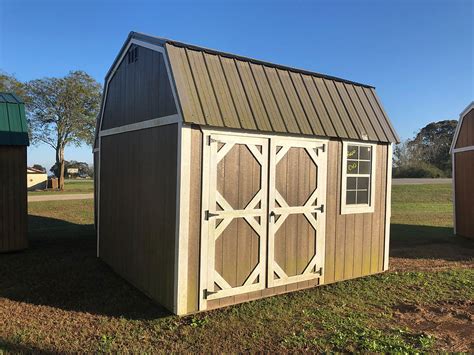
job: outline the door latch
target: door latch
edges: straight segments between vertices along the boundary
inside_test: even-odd
[[[323,274],[323,267],[320,267],[319,270],[318,269],[315,273],[320,275],[321,277]]]
[[[324,204],[321,205],[321,206],[314,209],[315,213],[317,211],[321,211],[319,212],[324,213]]]
[[[203,292],[203,298],[206,299],[211,295],[217,293],[217,291],[209,291],[208,289],[204,289]]]

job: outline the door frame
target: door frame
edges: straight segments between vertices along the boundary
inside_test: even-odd
[[[201,219],[200,242],[199,281],[198,309],[201,311],[208,308],[207,304],[208,298],[204,293],[207,287],[208,271],[208,264],[207,262],[209,253],[207,240],[204,236],[209,236],[209,221],[206,220],[206,212],[209,208],[210,177],[209,175],[211,163],[210,145],[208,143],[211,135],[221,135],[241,137],[243,138],[248,137],[268,140],[268,161],[266,165],[268,169],[267,180],[268,178],[267,189],[267,201],[265,201],[265,208],[267,209],[266,228],[267,229],[265,237],[266,249],[264,268],[268,271],[268,237],[269,215],[270,213],[268,203],[270,180],[270,174],[272,174],[270,167],[270,148],[273,139],[285,139],[302,142],[320,142],[325,144],[326,150],[326,159],[328,157],[327,151],[329,148],[329,139],[321,137],[313,137],[285,134],[241,131],[237,130],[229,130],[221,128],[211,128],[201,127],[202,135],[202,164],[201,179],[202,183],[201,194]],[[325,223],[322,223],[323,232],[321,249],[325,251]],[[326,173],[323,179],[324,196],[326,196],[327,182],[327,175]],[[263,289],[271,287],[268,283],[267,271],[263,273],[265,280],[265,285]],[[318,276],[321,284],[324,283],[324,273]],[[321,259],[322,265],[324,265],[324,260],[325,252],[322,252]],[[329,166],[326,160],[326,167]]]

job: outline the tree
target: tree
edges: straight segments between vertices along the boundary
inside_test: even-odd
[[[428,124],[419,131],[413,140],[410,140],[407,144],[413,159],[427,163],[434,166],[448,174],[451,169],[451,156],[449,152],[451,144],[455,131],[457,123],[457,120],[446,120],[442,121],[434,122]]]
[[[71,144],[79,146],[83,143],[92,145],[94,137],[95,121],[99,110],[101,95],[101,85],[86,73],[82,71],[73,71],[61,78],[47,78],[30,81],[27,85],[28,94],[31,102],[28,106],[28,113],[29,122],[32,132],[32,140],[33,144],[41,142],[50,146],[56,151],[56,167],[55,173],[59,180],[59,189],[64,188],[65,159],[64,154],[65,147]]]
[[[27,92],[26,85],[18,80],[15,76],[2,71],[0,71],[0,92],[4,92],[13,93],[18,96],[26,103],[28,103],[29,99]]]

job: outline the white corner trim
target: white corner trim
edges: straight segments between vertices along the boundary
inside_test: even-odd
[[[340,214],[374,213],[375,205],[375,198],[376,166],[377,145],[372,143],[368,143],[357,141],[345,141],[344,139],[342,150],[341,187],[340,203],[341,207]],[[348,145],[363,146],[367,146],[372,148],[371,180],[370,183],[370,204],[346,205],[347,177],[346,167],[347,165],[347,153],[346,155]]]
[[[456,172],[455,165],[455,159],[456,157],[455,152],[451,152],[452,160],[452,191],[453,211],[453,227],[454,235],[458,234],[457,233],[456,220],[456,183],[455,176]]]
[[[465,146],[467,147],[457,148],[453,149],[452,152],[453,153],[458,153],[474,150],[474,146]]]
[[[177,200],[176,223],[175,278],[175,314],[182,315],[187,313],[188,265],[189,218],[190,198],[191,170],[191,127],[179,124],[178,151],[178,177]]]
[[[112,128],[105,130],[101,131],[99,135],[101,137],[123,133],[128,132],[156,127],[166,125],[172,124],[180,122],[178,113],[171,115],[144,121]]]
[[[390,143],[387,150],[387,159],[386,182],[386,198],[385,229],[384,248],[383,271],[388,270],[389,266],[389,260],[390,238],[390,234],[391,212],[391,202],[392,180],[392,163],[393,147]]]
[[[460,116],[455,132],[451,146],[450,150],[451,154],[455,149],[460,131],[463,123],[464,118],[470,111],[474,109],[474,101],[473,101],[461,112]]]

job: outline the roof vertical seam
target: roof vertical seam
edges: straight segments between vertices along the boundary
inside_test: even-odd
[[[265,113],[268,119],[270,126],[273,131],[275,131],[275,129],[272,123],[272,119],[268,112],[268,110],[261,94],[259,86],[251,65],[249,62],[249,67],[251,75],[255,83],[256,88],[263,107],[265,111]]]
[[[383,115],[385,119],[388,124],[390,130],[392,134],[392,136],[395,141],[399,141],[400,139],[388,116],[386,113],[384,108],[378,98],[374,90],[372,89],[370,89],[371,92],[374,99]]]
[[[303,85],[308,96],[309,100],[310,103],[314,110],[318,120],[321,127],[321,128],[326,136],[328,135],[328,133],[325,128],[320,117],[319,118],[319,114],[314,102],[308,89],[307,84],[304,79],[301,73],[299,73],[300,76],[302,80]],[[319,96],[319,91],[318,94]]]
[[[240,114],[236,104],[235,99],[230,86],[229,83],[226,72],[222,63],[221,55],[217,55],[220,67],[221,67],[226,86],[230,95],[231,100],[236,114],[237,120],[239,123],[240,127],[243,127],[242,120],[240,116]]]
[[[307,122],[310,128],[314,135],[318,135],[317,131],[316,133],[311,123],[308,114],[302,102],[302,100],[297,90],[293,79],[290,73],[289,78],[291,83],[293,87],[296,94],[297,99],[300,104],[301,107],[305,116]]]
[[[286,121],[279,104],[274,92],[273,88],[270,81],[268,77],[268,75],[265,69],[265,66],[262,65],[262,69],[263,73],[264,74],[267,81],[268,86],[272,95],[276,107],[279,113],[283,123],[287,132],[290,132],[289,128]]]
[[[187,48],[184,48],[184,52],[187,63],[186,64],[188,65],[190,73],[191,73],[191,77],[193,81],[194,86],[196,89],[196,94],[199,102],[201,113],[202,111],[204,122],[207,124],[209,124],[205,113],[201,98],[199,92],[195,77],[190,62]]]
[[[363,133],[369,138],[369,131],[368,126],[367,128],[365,123],[364,125],[364,120],[361,118],[353,100],[346,86],[347,84],[343,83],[343,88],[346,92],[349,100],[353,106],[354,108],[355,115],[356,115],[359,121],[361,126],[363,127],[364,131]]]
[[[282,88],[283,94],[284,94],[289,107],[292,114],[295,122],[297,126],[300,133],[303,133],[303,131],[297,119],[290,101],[289,100],[288,95],[286,91],[280,76],[279,71],[280,70],[276,69],[276,73],[280,84]]]
[[[374,132],[374,133],[378,140],[381,140],[381,138],[377,132],[376,128],[375,127],[375,123],[373,122],[372,121],[363,103],[357,91],[354,87],[354,92],[358,99],[361,107],[364,111],[371,126]]]
[[[362,133],[358,129],[351,118],[351,115],[347,107],[346,108],[346,104],[343,99],[336,85],[334,85],[336,94],[339,98],[342,104],[343,108],[347,114],[350,123],[354,129],[354,130],[359,138],[359,139],[363,140]]]
[[[336,135],[339,137],[339,135],[337,132],[336,126],[335,125],[332,119],[326,104],[324,101],[322,96],[317,85],[316,84],[314,77],[311,77],[313,84],[317,93],[318,94],[325,111],[326,111],[327,116],[332,127]]]
[[[232,61],[234,65],[239,79],[244,93],[246,99],[252,115],[252,119],[254,123],[255,127],[257,127],[258,129],[262,129],[259,126],[257,118],[253,109],[250,101],[248,96],[246,88],[242,79],[240,71],[235,59],[236,58],[232,58]]]
[[[203,57],[204,64],[206,71],[207,75],[209,78],[209,80],[211,87],[216,103],[220,115],[220,119],[224,127],[227,127],[222,110],[218,99],[217,96],[213,81],[212,80],[209,70],[208,65],[206,58],[203,53],[201,53],[202,59]]]
[[[328,96],[332,103],[334,107],[336,113],[339,118],[339,119],[347,137],[349,137],[351,136],[349,132],[348,128],[344,122],[344,121],[342,118],[341,114],[340,114],[335,101],[332,95],[331,94],[331,90],[330,92],[327,82],[326,84],[326,79],[323,78],[322,81],[328,93]]]
[[[383,125],[374,109],[370,100],[365,91],[365,90],[362,89],[363,94],[364,94],[375,117],[377,122],[379,125],[384,136],[386,141],[390,141],[390,139],[387,135]]]

